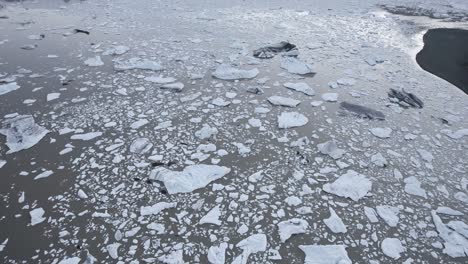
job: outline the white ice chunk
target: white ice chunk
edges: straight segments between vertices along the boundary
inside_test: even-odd
[[[336,93],[324,93],[324,95],[323,93],[321,97],[322,99],[323,100],[329,102],[336,102],[338,99],[338,94]]]
[[[300,245],[299,248],[305,253],[305,257],[304,264],[352,264],[352,263],[347,254],[346,249],[344,245]]]
[[[60,264],[80,264],[78,263],[82,260],[78,257],[73,257],[69,258],[66,258],[62,260],[59,262],[57,263]]]
[[[243,250],[243,252],[239,256],[235,258],[232,264],[247,264],[247,261],[250,255],[258,252],[262,252],[266,250],[267,243],[267,239],[265,234],[255,234],[239,242],[236,246]]]
[[[323,186],[323,191],[334,194],[341,197],[349,198],[355,201],[357,201],[365,196],[370,191],[372,187],[372,183],[367,177],[352,170],[348,170],[348,172],[339,177],[336,181],[332,183],[328,183]]]
[[[229,173],[231,169],[223,166],[199,164],[197,165],[191,165],[184,168],[183,171],[174,171],[161,167],[154,169],[150,175],[150,179],[162,181],[170,194],[183,193],[188,193],[204,187],[210,183],[224,176]]]
[[[391,128],[381,128],[377,127],[379,128],[371,128],[370,131],[373,135],[379,138],[385,139],[383,138],[389,138],[391,136],[392,130]]]
[[[175,82],[177,83],[169,83],[161,85],[160,88],[163,89],[171,90],[177,92],[181,92],[184,88],[184,84],[180,82]]]
[[[108,245],[107,244],[106,248],[110,257],[113,259],[118,259],[118,250],[121,245],[120,243],[113,243]]]
[[[102,135],[104,133],[100,132],[88,132],[90,133],[76,134],[71,136],[71,139],[74,140],[79,140],[88,141],[96,138]]]
[[[379,222],[376,211],[372,208],[365,206],[364,209],[364,211],[367,217],[371,223],[375,223]]]
[[[156,215],[160,213],[162,211],[166,209],[174,208],[178,205],[177,204],[176,202],[160,202],[150,206],[142,206],[140,209],[140,214],[143,216],[152,215]]]
[[[281,61],[281,68],[282,68],[288,71],[289,73],[302,75],[311,74],[315,73],[313,69],[313,66],[309,64],[292,57],[283,57]]]
[[[52,170],[48,170],[44,171],[37,175],[34,179],[35,180],[36,180],[49,177],[50,176],[54,173]]]
[[[307,117],[300,113],[296,112],[282,112],[278,117],[278,127],[284,129],[290,128],[299,127],[306,125],[309,121]]]
[[[400,258],[402,253],[406,250],[403,246],[400,240],[396,238],[386,238],[382,241],[381,246],[381,248],[384,254],[389,257],[395,259],[395,260]]]
[[[145,77],[144,80],[146,81],[155,83],[160,84],[174,83],[176,80],[175,78],[171,77],[153,76],[148,76],[150,77]]]
[[[339,149],[335,141],[334,140],[330,140],[330,141],[325,142],[317,145],[318,150],[323,154],[325,155],[329,155],[332,158],[336,160],[336,159],[340,159],[345,153],[346,152],[342,149]]]
[[[443,223],[441,219],[434,210],[430,213],[432,214],[433,221],[436,227],[437,232],[438,232],[440,237],[445,241],[444,246],[443,252],[453,258],[464,257],[468,257],[468,239],[452,229]]]
[[[288,82],[283,84],[286,88],[303,93],[307,95],[311,96],[315,95],[315,92],[313,88],[311,87],[306,83],[301,82],[297,83],[292,83]]]
[[[138,154],[143,154],[149,151],[153,146],[153,145],[148,138],[136,138],[132,143],[129,148],[130,152]]]
[[[212,264],[225,264],[225,252],[228,246],[228,245],[225,241],[218,246],[211,246],[208,251],[207,257],[209,262]]]
[[[43,208],[36,208],[30,211],[31,222],[31,226],[37,225],[37,224],[41,223],[47,219],[44,216],[45,211],[44,210]]]
[[[334,233],[346,233],[347,231],[347,227],[343,222],[341,218],[337,215],[333,208],[330,207],[329,209],[330,213],[331,214],[329,218],[323,220],[324,222],[330,230]]]
[[[201,139],[207,139],[217,134],[218,133],[218,129],[205,124],[201,129],[195,132],[195,136]]]
[[[21,87],[15,82],[10,82],[12,83],[2,84],[0,86],[0,95],[3,95],[12,91],[19,89]]]
[[[146,59],[135,57],[125,61],[119,61],[115,63],[114,68],[115,70],[120,71],[130,70],[137,69],[143,70],[160,71],[164,69],[164,67],[162,66],[157,62]]]
[[[285,243],[284,242],[289,239],[292,235],[305,233],[307,229],[309,226],[308,222],[302,219],[294,218],[292,219],[280,222],[277,224],[278,228],[278,230],[281,242]]]
[[[102,61],[100,56],[94,56],[96,57],[89,58],[86,60],[84,62],[85,65],[90,67],[94,67],[103,66],[104,64],[104,62]]]
[[[400,208],[391,206],[385,205],[381,206],[378,206],[376,207],[378,215],[390,226],[392,227],[396,227],[399,221],[399,209]]]
[[[200,219],[199,224],[208,224],[221,225],[221,221],[219,219],[220,215],[221,217],[221,212],[219,204],[212,209],[204,216]]]
[[[30,148],[39,142],[49,131],[43,127],[36,124],[33,117],[29,115],[21,115],[4,121],[0,130],[0,134],[6,136],[6,144],[9,148],[7,154],[14,153],[26,149]]]
[[[115,46],[110,48],[102,53],[104,54],[102,55],[110,55],[114,56],[118,55],[122,55],[128,52],[130,49],[129,47],[121,45],[117,46]]]
[[[249,70],[244,70],[238,69],[226,64],[220,64],[212,74],[213,77],[224,80],[233,80],[248,79],[252,79],[256,77],[259,73],[258,69],[256,68]]]
[[[47,99],[46,99],[48,102],[51,101],[58,99],[60,97],[60,93],[50,93],[48,94],[47,95]]]
[[[405,179],[404,178],[405,185],[404,189],[406,193],[414,195],[424,197],[422,198],[427,198],[426,192],[425,190],[421,188],[421,184],[417,179],[416,177],[412,176]]]
[[[272,96],[267,99],[271,104],[278,106],[295,107],[301,103],[301,101],[290,98],[279,96]]]
[[[133,129],[138,129],[144,126],[150,122],[146,119],[141,119],[139,120],[134,122],[129,126]]]

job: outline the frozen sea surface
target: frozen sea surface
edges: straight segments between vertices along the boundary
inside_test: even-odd
[[[451,84],[421,69],[414,58],[423,46],[423,35],[431,28],[468,28],[466,17],[467,7],[463,0],[267,1],[200,1],[109,0],[65,1],[1,1],[0,6],[0,263],[392,263],[466,263],[468,259],[468,215],[468,96]],[[253,57],[253,51],[283,41],[291,42],[298,49],[261,58]],[[411,93],[424,103],[415,107],[394,95]]]

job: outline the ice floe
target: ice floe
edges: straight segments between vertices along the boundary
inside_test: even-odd
[[[279,106],[294,107],[295,107],[301,103],[299,102],[301,101],[290,98],[279,96],[270,96],[272,97],[268,97],[267,99],[271,104]]]
[[[352,264],[351,260],[348,256],[345,245],[300,245],[299,248],[305,253],[305,257],[304,264]]]
[[[204,187],[210,183],[224,176],[229,173],[231,169],[223,166],[199,164],[197,165],[191,165],[186,167],[181,171],[174,171],[164,168],[157,168],[152,171],[151,170],[150,179],[157,180],[163,182],[169,194],[183,193],[187,193]]]
[[[6,136],[6,144],[9,149],[7,153],[9,154],[17,152],[26,149],[30,148],[39,142],[49,131],[43,127],[36,124],[33,117],[29,115],[21,115],[8,119],[7,119],[2,123],[2,127],[0,130],[0,134]]]
[[[278,117],[278,127],[282,129],[292,128],[296,127],[300,127],[306,125],[309,121],[307,117],[300,113],[296,112],[282,112]]]
[[[306,232],[309,226],[308,222],[302,219],[296,218],[294,218],[289,220],[283,221],[278,223],[278,230],[281,242],[286,242],[292,235],[297,234],[301,234]]]
[[[292,83],[288,82],[283,84],[286,88],[303,93],[309,96],[311,96],[315,95],[315,92],[313,88],[311,87],[306,83],[302,82],[296,83]]]
[[[255,78],[259,73],[258,69],[254,68],[250,70],[244,70],[232,67],[232,66],[225,64],[220,64],[215,70],[212,74],[212,76],[218,79],[227,80],[234,80],[251,79]]]
[[[19,89],[20,87],[16,82],[12,82],[10,83],[4,84],[0,84],[0,95],[3,95],[15,90]]]
[[[340,176],[337,180],[332,183],[328,183],[323,186],[323,191],[334,194],[341,197],[349,198],[355,201],[359,200],[366,196],[368,192],[372,190],[372,183],[367,177],[352,170],[348,170],[348,172]]]

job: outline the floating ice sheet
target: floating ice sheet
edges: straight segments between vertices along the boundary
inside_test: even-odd
[[[5,120],[2,125],[2,129],[0,129],[0,134],[6,135],[6,144],[9,148],[8,154],[14,153],[22,150],[30,148],[39,142],[49,131],[43,127],[36,124],[33,117],[29,115],[21,115],[10,119]]]

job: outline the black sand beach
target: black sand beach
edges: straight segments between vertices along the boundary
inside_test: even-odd
[[[424,48],[417,54],[416,58],[419,65],[425,70],[453,84],[468,94],[468,31],[460,29],[451,29],[440,28],[429,30],[424,37]]]

